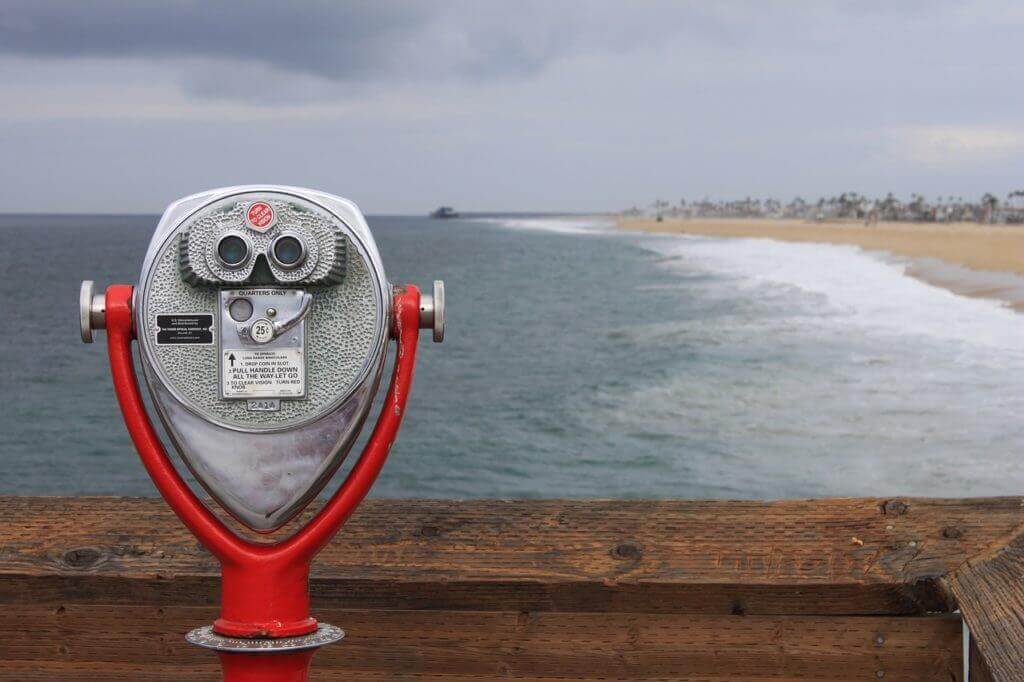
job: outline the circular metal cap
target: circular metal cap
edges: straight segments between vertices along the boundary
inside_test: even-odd
[[[81,283],[79,302],[80,314],[80,326],[81,338],[84,343],[93,343],[95,330],[105,328],[105,294],[94,294],[94,281],[86,280]]]
[[[433,283],[433,297],[434,309],[433,332],[433,341],[439,343],[443,341],[445,330],[445,289],[443,280],[435,280]]]
[[[445,330],[445,293],[444,282],[440,280],[434,280],[432,294],[421,294],[420,305],[419,325],[421,329],[432,329],[432,335],[433,341],[439,343],[443,341]]]
[[[94,284],[93,280],[86,280],[81,283],[79,303],[80,311],[80,324],[81,338],[84,343],[91,343],[94,341],[91,324],[91,306],[93,294]]]

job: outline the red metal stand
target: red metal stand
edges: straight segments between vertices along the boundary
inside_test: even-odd
[[[147,471],[166,502],[201,543],[219,560],[222,570],[222,610],[212,629],[220,636],[246,638],[282,638],[306,635],[317,630],[317,621],[310,615],[308,585],[310,562],[340,528],[368,492],[382,468],[401,423],[412,382],[419,334],[420,291],[412,285],[395,291],[392,326],[398,349],[388,393],[374,431],[357,463],[333,497],[307,525],[293,535],[275,544],[257,544],[237,536],[203,504],[178,474],[157,435],[143,403],[133,363],[132,286],[115,284],[106,290],[106,322],[109,355],[115,390],[129,434]],[[298,682],[306,679],[315,647],[280,653],[242,653],[219,651],[227,682]]]
[[[315,649],[289,653],[265,654],[218,652],[225,681],[230,682],[306,682]]]

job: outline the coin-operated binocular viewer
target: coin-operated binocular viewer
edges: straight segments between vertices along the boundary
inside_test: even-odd
[[[436,281],[430,296],[413,287],[388,284],[376,245],[364,218],[354,203],[325,193],[279,186],[244,186],[196,194],[172,204],[162,216],[145,257],[138,286],[115,285],[96,295],[91,282],[83,282],[80,303],[82,339],[91,343],[95,329],[105,329],[114,386],[128,431],[153,482],[170,507],[221,564],[223,585],[220,618],[187,634],[189,642],[218,651],[227,680],[305,680],[314,650],[344,636],[340,628],[317,622],[310,614],[308,579],[310,563],[364,498],[381,470],[402,420],[413,377],[419,329],[431,329],[436,342],[444,335],[444,288]],[[388,391],[375,427],[360,456],[334,495],[308,523],[287,537],[261,542],[241,536],[212,512],[176,471],[146,411],[133,365],[132,340],[138,341],[140,362],[154,406],[181,460],[206,492],[241,524],[259,533],[272,534],[298,515],[324,487],[350,451],[368,414],[381,379],[390,341],[397,345]]]

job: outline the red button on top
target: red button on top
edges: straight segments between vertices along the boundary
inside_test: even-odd
[[[256,202],[249,206],[246,213],[246,218],[249,225],[254,229],[262,232],[272,226],[275,220],[275,214],[273,209],[267,202]]]

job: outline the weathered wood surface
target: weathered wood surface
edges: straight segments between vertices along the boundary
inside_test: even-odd
[[[970,682],[992,682],[994,679],[988,665],[977,646],[977,640],[970,638],[968,657],[969,672],[968,673]]]
[[[949,614],[960,601],[971,622],[975,606],[962,601],[973,584],[966,569],[1003,554],[1020,532],[1024,511],[1018,497],[977,500],[859,499],[771,502],[673,501],[367,501],[313,565],[314,615],[347,628],[348,638],[316,656],[317,679],[582,679],[962,679],[960,619]],[[159,500],[112,498],[0,498],[0,603],[8,617],[0,624],[0,679],[216,679],[218,667],[207,653],[189,648],[181,639],[183,632],[214,617],[219,577],[216,565]],[[1012,673],[993,665],[993,680],[1021,679],[1019,658]],[[984,657],[992,657],[984,628],[973,624]]]
[[[1005,538],[995,543],[986,551],[970,559],[942,579],[942,583],[959,605],[972,634],[972,644],[980,655],[979,668],[995,680],[1024,680],[1024,538],[1018,536],[1007,542]]]
[[[962,668],[959,618],[945,616],[879,617],[707,616],[703,615],[401,611],[349,611],[321,607],[317,616],[347,628],[344,642],[322,649],[314,660],[315,679],[390,679],[403,672],[421,679],[598,679],[607,680],[700,678],[781,680],[798,678],[852,680],[878,679],[879,673],[888,680],[959,680]],[[40,606],[23,610],[23,622],[0,627],[8,658],[18,663],[16,679],[67,679],[81,661],[87,663],[77,679],[146,679],[174,679],[175,668],[193,671],[187,679],[219,679],[219,665],[210,653],[187,645],[181,635],[193,625],[212,621],[216,609],[192,607],[139,607],[80,605],[57,611]],[[12,672],[10,661],[0,667],[0,676]],[[33,624],[31,631],[23,630],[25,621]]]
[[[777,614],[913,614],[950,609],[934,580],[1016,533],[1024,515],[1019,498],[975,500],[845,500],[770,502],[674,501],[368,501],[313,564],[313,598],[356,608],[456,609]],[[0,603],[51,603],[72,597],[79,602],[205,605],[214,600],[219,568],[160,500],[108,498],[0,498],[0,518],[18,520],[4,529],[0,551]]]

